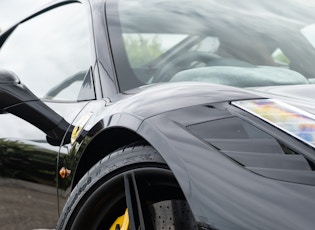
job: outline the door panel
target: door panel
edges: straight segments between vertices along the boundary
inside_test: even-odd
[[[0,69],[6,69],[15,73],[22,83],[13,82],[18,87],[28,89],[35,95],[28,102],[22,98],[14,104],[6,105],[4,97],[0,98],[0,103],[5,105],[0,117],[0,229],[37,229],[46,228],[51,229],[55,228],[58,215],[57,188],[58,181],[57,168],[57,158],[60,151],[60,142],[65,134],[72,131],[70,124],[89,101],[95,99],[93,76],[91,71],[92,59],[91,39],[89,25],[90,21],[83,4],[75,2],[63,5],[54,8],[50,8],[18,25],[3,44],[0,49]],[[55,130],[47,130],[45,129],[60,125],[55,123],[62,121],[63,128],[58,130],[59,140],[54,142],[51,138],[47,140],[47,134],[54,135]],[[6,94],[6,84],[2,83],[2,95]],[[37,111],[43,111],[44,116]]]

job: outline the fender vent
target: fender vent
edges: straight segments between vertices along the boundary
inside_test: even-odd
[[[229,117],[227,118],[221,119],[188,126],[188,129],[196,135],[219,150],[226,155],[247,169],[253,172],[266,177],[274,179],[302,184],[315,185],[315,172],[312,168],[309,161],[302,155],[291,150],[284,145],[279,143],[275,138],[252,125],[237,117]]]

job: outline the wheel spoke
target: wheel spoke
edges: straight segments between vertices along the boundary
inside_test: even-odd
[[[136,179],[134,173],[131,173],[124,176],[125,190],[125,192],[127,207],[129,211],[130,225],[130,229],[133,230],[137,230],[139,225],[141,230],[145,230],[147,225],[150,224],[148,217],[146,221],[146,219],[144,213],[145,213],[143,209],[146,209],[146,204],[142,201],[146,199],[141,200],[140,197],[141,197],[139,191]]]
[[[125,193],[126,199],[126,204],[128,209],[130,224],[130,230],[136,230],[136,226],[138,225],[137,217],[135,216],[137,207],[136,207],[134,191],[132,183],[131,175],[129,174],[124,176]]]

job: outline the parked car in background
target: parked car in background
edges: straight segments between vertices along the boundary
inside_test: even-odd
[[[108,229],[112,230],[211,229],[263,229],[312,230],[315,224],[315,52],[315,2],[302,0],[259,1],[255,0],[97,0],[57,0],[30,15],[2,33],[0,41],[0,229]]]

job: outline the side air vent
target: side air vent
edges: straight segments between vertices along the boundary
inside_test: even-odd
[[[303,155],[296,153],[288,148],[284,144],[280,144],[275,138],[252,125],[237,117],[230,117],[228,118],[220,119],[188,126],[188,129],[196,135],[211,145],[215,147],[223,153],[244,167],[253,172],[266,177],[279,180],[304,184],[315,185],[315,173],[308,161]]]

